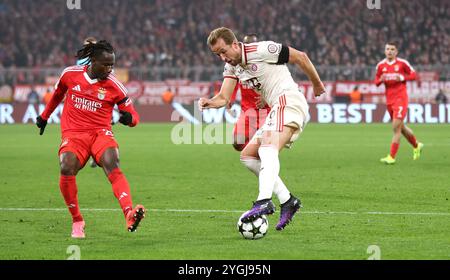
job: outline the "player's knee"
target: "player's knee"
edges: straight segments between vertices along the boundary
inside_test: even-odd
[[[77,174],[78,170],[76,163],[69,161],[65,160],[67,161],[61,161],[60,164],[60,172],[62,175],[69,176],[73,176]]]
[[[113,159],[109,160],[106,160],[102,161],[102,165],[104,170],[107,175],[115,169],[120,167],[119,160],[117,159]]]
[[[68,152],[69,153],[65,153],[60,156],[60,173],[63,175],[70,176],[75,175],[77,174],[79,169],[80,169],[80,164],[75,154]]]

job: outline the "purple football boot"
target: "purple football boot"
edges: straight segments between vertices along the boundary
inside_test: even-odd
[[[275,211],[275,206],[271,200],[272,199],[265,199],[254,202],[253,205],[252,209],[248,211],[242,216],[241,221],[245,223],[250,222],[255,220],[259,217],[263,215],[269,215],[274,213]]]
[[[279,231],[284,229],[286,225],[288,225],[293,218],[295,213],[302,207],[301,202],[299,199],[291,195],[290,199],[280,206],[281,208],[280,219],[277,225],[276,226],[276,230],[280,230]]]

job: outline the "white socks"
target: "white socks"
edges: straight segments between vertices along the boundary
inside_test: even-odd
[[[278,164],[278,170],[276,174],[276,179],[274,185],[269,184],[265,184],[262,187],[260,182],[260,192],[257,200],[271,198],[272,196],[272,191],[276,195],[282,205],[284,203],[290,198],[290,193],[289,191],[278,175],[279,169],[278,151],[275,148],[267,147],[275,152],[276,152],[276,161]],[[254,157],[249,157],[241,156],[241,162],[253,173],[258,177],[260,177],[261,161]],[[270,188],[262,192],[261,189],[269,187]]]

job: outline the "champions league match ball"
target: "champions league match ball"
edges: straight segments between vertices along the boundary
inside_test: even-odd
[[[239,218],[237,225],[237,227],[241,235],[246,239],[253,239],[251,240],[259,239],[265,236],[267,232],[269,224],[266,215],[263,215],[255,220],[254,221],[245,223],[241,222],[241,218],[245,213]]]

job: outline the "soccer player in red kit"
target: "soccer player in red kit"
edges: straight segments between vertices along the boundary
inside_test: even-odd
[[[112,186],[113,193],[118,200],[126,219],[127,231],[134,232],[145,215],[145,209],[141,204],[133,208],[129,185],[119,166],[119,160],[118,145],[111,130],[111,118],[114,105],[117,104],[121,114],[119,121],[123,124],[132,127],[136,126],[139,121],[139,117],[127,95],[127,89],[111,74],[115,61],[114,48],[106,41],[86,44],[77,54],[78,59],[88,58],[86,65],[68,67],[62,73],[58,81],[52,98],[41,115],[37,117],[36,123],[42,136],[49,117],[61,101],[65,98],[61,122],[62,141],[59,149],[60,171],[60,189],[73,220],[72,231],[72,238],[85,238],[84,229],[85,223],[78,204],[76,179],[77,172],[83,168],[90,156],[102,167]]]
[[[237,90],[240,89],[241,93],[241,113],[239,118],[234,127],[233,134],[233,147],[238,151],[242,151],[252,138],[258,129],[264,124],[266,117],[270,111],[270,108],[253,89],[239,83],[235,87],[229,106],[235,101]],[[245,44],[257,42],[258,40],[256,34],[249,34],[244,36],[243,41]]]
[[[233,147],[238,151],[242,151],[252,138],[256,132],[264,123],[267,116],[270,111],[270,107],[262,101],[260,96],[255,93],[254,90],[238,83],[231,99],[230,100],[230,104],[234,102],[237,91],[240,87],[241,95],[241,112],[239,118],[234,127],[233,134]]]
[[[403,123],[406,116],[408,108],[408,97],[406,87],[406,81],[416,80],[416,72],[406,59],[397,58],[398,52],[396,43],[389,42],[385,46],[385,52],[386,58],[377,64],[376,71],[375,83],[378,87],[383,82],[386,88],[385,96],[386,94],[387,109],[392,120],[393,136],[391,145],[390,154],[379,160],[386,164],[393,164],[397,161],[395,159],[399,146],[401,135],[403,135],[413,147],[413,159],[416,160],[420,157],[422,149],[424,145],[416,140],[412,130]]]

